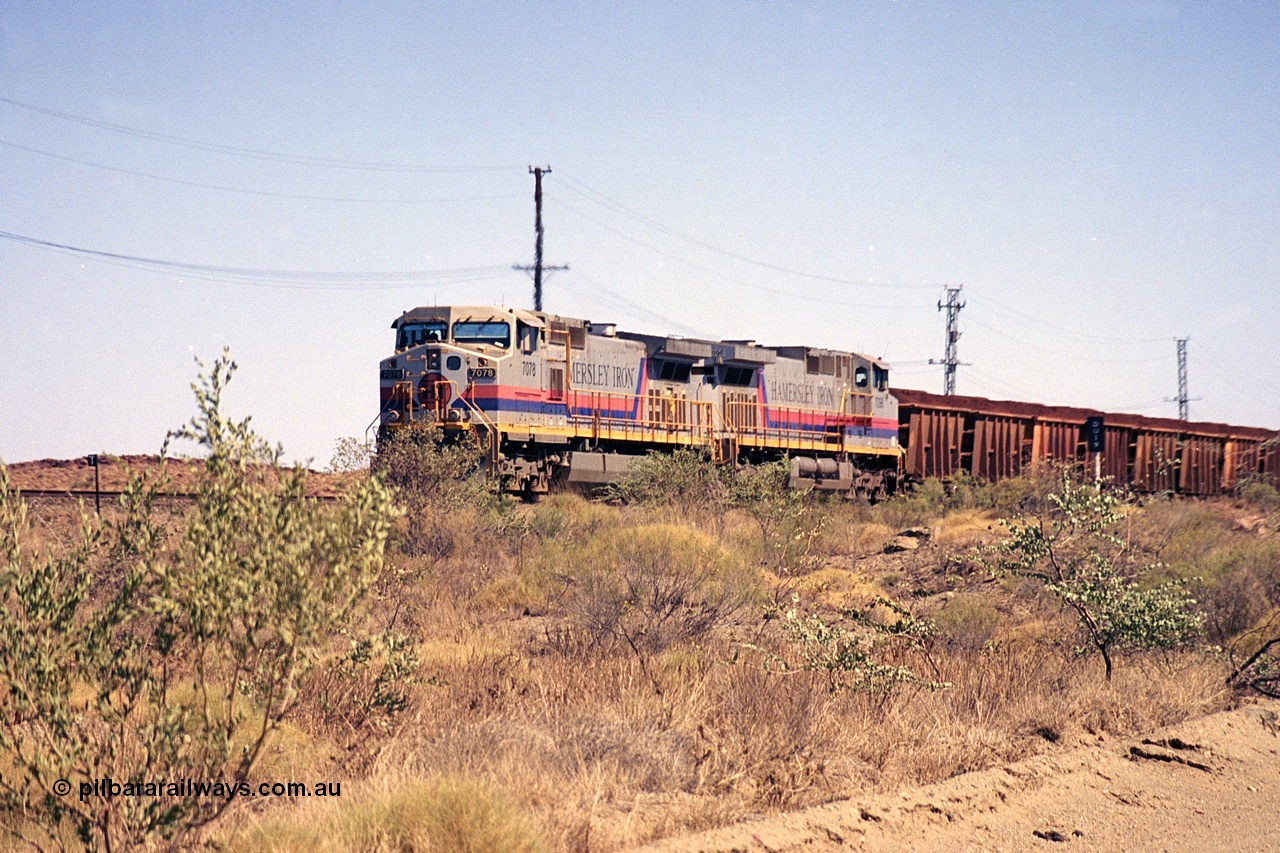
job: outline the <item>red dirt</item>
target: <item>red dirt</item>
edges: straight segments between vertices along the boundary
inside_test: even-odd
[[[45,459],[8,465],[11,488],[21,491],[92,491],[94,487],[94,468],[82,457],[74,459]],[[106,492],[115,492],[122,489],[131,473],[156,470],[162,462],[158,456],[137,455],[117,456],[101,455],[99,459],[100,488]],[[169,458],[165,467],[170,484],[162,490],[169,493],[184,494],[194,491],[203,461],[196,459]],[[344,475],[312,471],[308,476],[308,494],[317,497],[330,497],[340,493]]]

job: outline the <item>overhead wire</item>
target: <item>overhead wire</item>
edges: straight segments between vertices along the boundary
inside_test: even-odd
[[[0,103],[67,121],[117,133],[192,149],[251,159],[339,170],[388,172],[459,173],[523,169],[524,165],[454,166],[431,166],[422,164],[345,160],[303,155],[215,143],[116,124],[47,108],[1,96]]]
[[[961,366],[970,379],[974,379],[981,385],[989,387],[1005,388],[1007,392],[1026,397],[1036,397],[1036,392],[1026,389],[989,374],[970,365]]]
[[[1233,367],[1214,356],[1201,353],[1197,357],[1210,365],[1214,370],[1213,384],[1225,386],[1231,388],[1244,397],[1255,399],[1259,396],[1259,389],[1266,392],[1265,396],[1280,401],[1280,389],[1269,381],[1257,376],[1247,378],[1242,375]]]
[[[765,261],[722,248],[703,240],[687,235],[600,193],[561,169],[555,173],[565,179],[563,185],[572,192],[586,199],[616,212],[629,216],[662,233],[708,251],[745,263],[773,271],[817,281],[860,287],[906,290],[933,289],[932,285],[898,284],[850,279],[800,270]]]
[[[890,306],[876,305],[791,291],[783,291],[773,287],[740,279],[670,252],[621,230],[558,198],[549,198],[546,202],[555,207],[559,207],[633,244],[693,269],[716,277],[724,281],[779,297],[827,305],[835,304],[867,310],[887,311],[892,310],[916,310],[922,306],[906,305]]]
[[[255,196],[295,200],[376,204],[421,204],[496,200],[523,197],[521,192],[487,196],[444,198],[369,198],[311,195],[247,189],[167,177],[108,165],[58,154],[0,139],[0,145],[50,158],[116,173],[184,186]]]
[[[494,279],[512,275],[508,265],[434,270],[377,272],[313,271],[262,269],[181,262],[92,249],[1,231],[1,239],[46,250],[86,257],[100,262],[129,268],[178,274],[192,279],[238,283],[253,286],[289,289],[338,290],[372,290],[422,286],[460,284]]]
[[[1153,400],[1132,404],[1109,405],[1105,407],[1107,410],[1123,412],[1136,412],[1159,407],[1164,408],[1169,407],[1177,401],[1166,398],[1159,398]]]
[[[383,288],[472,282],[504,277],[512,271],[505,265],[433,271],[362,273],[274,270],[185,263],[88,249],[0,231],[0,238],[54,251],[82,255],[102,262],[135,268],[179,273],[191,278],[237,282],[257,286],[299,288]],[[326,158],[217,143],[126,126],[0,97],[2,104],[102,130],[196,150],[270,162],[339,170],[402,173],[457,173],[523,170],[523,164],[448,166]],[[628,217],[658,232],[704,250],[759,268],[816,281],[849,286],[902,290],[926,290],[936,286],[854,280],[796,269],[734,252],[676,230],[609,197],[560,169],[556,173],[567,190],[608,210]],[[148,179],[211,190],[277,198],[369,204],[413,204],[492,200],[519,197],[515,194],[453,198],[363,198],[296,194],[238,188],[165,177],[78,159],[2,140],[7,147],[86,166]],[[916,306],[875,306],[779,290],[745,282],[666,251],[611,226],[556,198],[569,211],[645,249],[722,279],[785,298],[875,310],[911,309]],[[1103,342],[1112,346],[1143,346],[1170,340],[1164,337],[1127,340],[1069,330],[969,290],[965,297],[975,298],[987,307],[1050,330],[1060,337]],[[1104,359],[1070,356],[1079,361],[1107,364],[1142,364],[1164,360],[1163,356],[1144,359]],[[608,295],[633,309],[671,324],[671,320],[597,284]],[[981,321],[975,323],[1026,347],[1040,348]],[[1251,382],[1280,395],[1280,388],[1254,376]],[[1257,392],[1231,383],[1236,390],[1248,396]]]
[[[1170,341],[1169,337],[1131,339],[1126,340],[1115,336],[1097,335],[1065,329],[1059,325],[1046,322],[1043,318],[1023,312],[1009,306],[970,290],[965,290],[966,300],[975,298],[990,309],[1011,315],[1024,322],[1028,322],[1056,332],[1059,336],[1075,338],[1083,340],[1105,342],[1112,345],[1131,346],[1141,346]]]
[[[1095,364],[1126,365],[1152,363],[1170,360],[1172,356],[1159,356],[1137,359],[1108,359],[1063,352],[1048,350],[1049,354],[1074,361]],[[1009,333],[1000,328],[970,316],[963,322],[983,328],[995,334],[1026,348],[1030,351],[1046,352],[1043,343],[1032,343]]]
[[[589,276],[577,271],[574,276],[591,285],[591,289],[584,288],[576,281],[565,279],[567,285],[581,293],[592,296],[602,296],[607,300],[624,309],[661,325],[664,330],[677,330],[681,333],[695,338],[709,338],[707,333],[640,304]]]

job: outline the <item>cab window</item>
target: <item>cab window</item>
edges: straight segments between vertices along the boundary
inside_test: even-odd
[[[519,348],[522,353],[527,354],[531,354],[536,351],[538,342],[538,329],[534,327],[521,322],[517,324]]]
[[[447,324],[442,321],[405,323],[398,330],[396,349],[401,350],[425,343],[438,342],[444,342],[447,337]]]
[[[866,366],[860,366],[855,369],[854,373],[855,385],[860,388],[867,388],[869,377]]]
[[[882,367],[876,366],[873,369],[873,377],[875,386],[878,391],[885,391],[888,387],[888,378],[889,374],[888,370]]]
[[[491,320],[487,321],[458,321],[453,324],[453,342],[459,344],[486,345],[504,349],[509,348],[511,335],[510,324],[504,321]]]

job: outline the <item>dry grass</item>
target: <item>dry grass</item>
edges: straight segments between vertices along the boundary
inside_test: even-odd
[[[226,845],[230,850],[269,853],[316,853],[347,850],[373,853],[537,853],[545,848],[527,819],[513,808],[503,795],[472,779],[445,777],[429,781],[417,779],[381,779],[340,799],[308,801],[306,805],[242,827]]]
[[[1004,530],[1000,524],[998,515],[990,510],[971,510],[951,514],[934,524],[931,532],[933,541],[957,551],[991,544],[1003,538]]]
[[[760,605],[713,621],[708,632],[668,638],[636,653],[624,643],[601,644],[579,620],[585,576],[615,564],[626,549],[646,555],[645,573],[716,564],[732,575],[761,558],[758,526],[740,513],[612,507],[558,494],[526,511],[527,533],[499,540],[480,527],[473,534],[479,545],[434,562],[405,586],[398,619],[416,629],[423,670],[410,707],[349,769],[370,780],[448,777],[481,780],[529,819],[550,850],[608,851],[765,812],[797,808],[870,790],[921,784],[1051,749],[1160,726],[1228,706],[1221,663],[1196,654],[1122,659],[1110,686],[1103,681],[1100,661],[1075,655],[1071,623],[1022,585],[990,583],[977,574],[955,575],[948,557],[999,536],[991,510],[962,509],[930,518],[919,501],[893,512],[837,504],[828,511],[814,570],[780,577],[759,570],[760,585],[777,601],[798,593],[804,606],[827,614],[888,594],[935,620],[939,630],[928,654],[901,652],[897,661],[950,685],[945,691],[910,687],[887,693],[831,692],[821,674],[768,672],[741,644],[785,650],[775,624],[762,621]],[[935,534],[928,550],[901,556],[897,564],[878,552],[901,518],[927,522]],[[1148,523],[1144,535],[1160,535],[1163,516]]]
[[[888,595],[882,583],[861,572],[829,566],[814,571],[788,582],[781,579],[771,578],[775,586],[799,593],[823,607],[834,610],[863,606],[875,598]]]
[[[947,507],[939,491],[872,508],[830,502],[805,566],[776,575],[765,572],[760,528],[747,514],[686,507],[615,507],[560,493],[500,521],[470,506],[444,513],[428,506],[401,536],[413,554],[401,555],[348,636],[336,639],[300,697],[300,713],[269,761],[268,773],[343,782],[341,800],[257,803],[221,841],[232,850],[314,851],[521,850],[608,851],[765,812],[797,808],[864,792],[926,783],[1032,754],[1169,724],[1229,706],[1222,663],[1196,653],[1120,658],[1112,684],[1104,683],[1100,661],[1074,654],[1073,625],[1026,584],[996,582],[948,558],[1000,535],[990,507]],[[806,609],[837,620],[839,611],[885,595],[936,621],[937,635],[926,650],[894,652],[894,661],[950,685],[945,691],[905,685],[889,693],[832,692],[821,673],[768,671],[744,644],[787,654],[786,637],[763,614],[768,600],[787,602],[795,592]],[[1230,593],[1229,578],[1246,577],[1255,585],[1228,598],[1280,595],[1280,551],[1274,541],[1232,532],[1227,508],[1155,502],[1132,516],[1132,538]],[[405,684],[409,704],[395,715],[335,713],[371,688],[375,668],[351,678],[337,671],[353,637],[391,630],[412,638],[418,667]],[[634,617],[655,602],[605,583],[628,573],[635,579],[674,578],[687,585],[666,600],[674,615],[659,623]],[[934,537],[920,552],[879,554],[886,540],[911,523],[928,525]],[[609,613],[634,642],[600,639],[601,611]],[[1039,485],[999,492],[1010,505],[1038,501]],[[689,622],[725,589],[733,605]]]

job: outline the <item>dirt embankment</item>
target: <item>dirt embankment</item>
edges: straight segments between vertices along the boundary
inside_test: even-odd
[[[935,785],[828,804],[788,815],[748,822],[693,836],[669,839],[641,849],[647,853],[778,853],[832,851],[1013,851],[1036,850],[1093,851],[1280,851],[1280,702],[1268,701],[1176,725],[1143,737],[1119,739],[956,777]]]
[[[8,466],[11,488],[31,492],[91,491],[95,488],[95,470],[83,457],[72,459],[48,459],[17,463]],[[130,455],[122,456],[100,455],[98,472],[99,488],[105,492],[118,492],[125,486],[131,474],[159,469],[161,460],[158,456]],[[175,494],[188,494],[195,488],[202,460],[194,459],[169,458],[164,469],[170,483],[162,491]],[[343,476],[313,471],[308,475],[308,494],[319,497],[328,497],[340,493]]]

